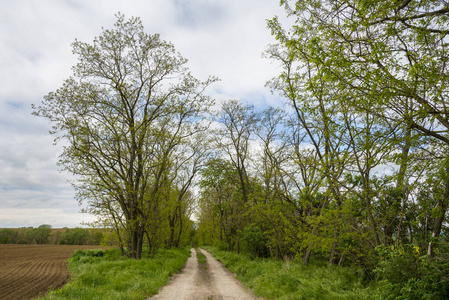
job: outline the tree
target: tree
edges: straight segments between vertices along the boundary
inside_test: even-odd
[[[220,158],[211,159],[201,171],[201,178],[199,184],[200,189],[199,208],[199,226],[198,230],[200,234],[205,233],[202,241],[216,245],[227,244],[229,250],[234,250],[234,245],[238,244],[238,238],[237,234],[238,230],[243,229],[245,223],[245,215],[247,208],[243,199],[240,183],[240,178],[232,163]]]
[[[63,234],[61,239],[60,244],[67,245],[84,245],[88,243],[89,239],[89,233],[87,229],[79,228],[75,228],[73,229],[67,229],[64,234]]]
[[[248,202],[249,196],[251,192],[251,186],[249,182],[248,166],[251,136],[254,134],[258,119],[254,111],[254,107],[250,105],[245,105],[237,100],[228,100],[222,104],[222,108],[218,120],[223,126],[222,130],[219,131],[217,141],[218,146],[229,158],[236,171],[238,172],[243,199],[245,203]]]
[[[8,244],[17,243],[18,232],[15,231],[11,229],[7,229],[5,228],[0,230],[0,244]]]
[[[437,139],[446,144],[449,142],[443,130],[447,131],[449,127],[447,119],[447,87],[444,83],[448,78],[447,66],[449,50],[447,46],[446,38],[449,33],[449,22],[447,18],[449,8],[444,1],[434,0],[419,1],[415,0],[393,1],[340,0],[316,1],[282,1],[290,15],[297,17],[298,23],[294,27],[292,37],[287,37],[275,18],[269,26],[291,49],[309,48],[312,52],[314,62],[323,67],[323,74],[329,80],[334,80],[343,86],[351,89],[354,94],[371,98],[377,100],[378,106],[365,107],[372,112],[392,120],[405,124],[409,121],[412,128]],[[356,105],[364,106],[363,100]],[[381,107],[385,110],[376,110]]]
[[[286,31],[275,18],[269,22],[269,27],[281,45],[282,52],[274,52],[276,56],[287,67],[280,80],[293,80],[296,84],[287,90],[287,98],[293,98],[299,89],[304,91],[312,103],[320,94],[316,82],[322,81],[329,87],[325,91],[339,91],[332,100],[342,107],[348,107],[349,114],[345,121],[347,133],[351,134],[347,143],[352,149],[352,165],[347,165],[361,174],[361,191],[350,187],[351,193],[359,194],[364,199],[375,243],[380,244],[380,227],[374,213],[375,193],[372,189],[374,184],[371,169],[388,159],[399,166],[396,183],[389,197],[400,204],[400,215],[404,216],[409,196],[407,175],[411,159],[411,151],[416,150],[418,140],[426,151],[444,148],[443,152],[447,153],[449,127],[447,106],[448,92],[447,88],[449,53],[447,38],[449,32],[448,7],[445,1],[432,0],[376,1],[357,0],[295,1],[281,0],[288,14],[296,20],[295,25]],[[439,201],[438,215],[432,236],[438,237],[441,230],[439,225],[444,219],[448,200]],[[398,236],[402,235],[402,217],[395,230]],[[445,158],[434,153],[431,157],[444,162]],[[433,251],[429,242],[429,254]],[[393,161],[394,152],[399,153]],[[364,143],[359,137],[365,137]],[[392,236],[390,228],[388,235]]]
[[[174,199],[169,203],[168,207],[170,208],[169,217],[170,234],[169,245],[179,247],[180,245],[182,236],[189,234],[190,225],[189,218],[193,213],[194,209],[194,195],[189,189],[195,182],[195,178],[204,166],[210,155],[211,144],[206,132],[203,132],[195,136],[189,141],[183,144],[172,160],[171,167],[173,170],[169,179],[173,186],[170,193]]]
[[[244,232],[251,232],[260,228],[267,237],[268,241],[266,247],[269,247],[271,255],[279,259],[288,253],[291,248],[286,242],[287,231],[284,223],[286,219],[291,219],[289,212],[295,211],[296,205],[288,202],[289,198],[285,193],[285,179],[284,167],[289,159],[287,142],[281,139],[285,133],[280,129],[287,125],[285,116],[286,112],[282,110],[270,107],[262,112],[260,120],[256,132],[262,143],[262,150],[257,158],[256,165],[256,176],[260,182],[260,188],[258,194],[254,196],[260,198],[254,208],[255,212],[259,217],[259,227],[255,228],[245,228]]]
[[[42,225],[27,232],[27,236],[31,242],[32,243],[42,244],[46,244],[48,241],[49,236],[50,238],[51,230],[52,226],[47,224],[42,224]]]
[[[41,106],[33,106],[34,114],[49,119],[53,125],[52,134],[56,135],[56,141],[65,140],[66,144],[60,158],[60,164],[68,171],[76,175],[77,180],[74,184],[79,202],[86,201],[101,210],[106,206],[98,204],[106,200],[116,213],[110,217],[116,218],[113,224],[117,224],[117,217],[121,218],[128,235],[130,256],[140,259],[150,208],[155,208],[158,192],[171,155],[179,141],[197,129],[193,124],[202,118],[212,101],[202,93],[206,87],[217,79],[211,78],[203,82],[192,77],[185,65],[187,61],[177,53],[171,43],[161,40],[159,35],[145,34],[140,18],[126,19],[119,13],[114,29],[106,30],[90,44],[77,41],[73,42],[73,53],[78,55],[79,62],[74,68],[73,76],[65,80],[61,88],[45,96]]]

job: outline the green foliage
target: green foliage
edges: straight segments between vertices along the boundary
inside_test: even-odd
[[[208,251],[212,252],[217,259],[223,262],[226,267],[237,275],[244,285],[253,290],[254,294],[265,299],[359,299],[370,299],[369,295],[373,292],[372,288],[363,286],[360,276],[360,271],[353,268],[344,268],[320,266],[312,263],[308,266],[304,266],[301,262],[288,260],[284,261],[278,261],[271,259],[252,258],[244,254],[237,254],[233,252],[221,251],[215,248],[207,247]]]
[[[4,228],[6,229],[0,229],[0,244],[6,244],[15,243],[17,238],[17,233],[13,230]]]
[[[26,232],[26,237],[31,243],[44,244],[48,243],[48,240],[50,236],[52,230],[51,229],[52,225],[43,224],[38,227]]]
[[[449,34],[448,9],[446,4],[438,0],[400,1],[331,0],[327,1],[304,0],[285,0],[280,2],[295,23],[291,28],[283,28],[277,16],[268,22],[268,27],[279,43],[268,48],[266,55],[283,65],[281,74],[269,82],[268,86],[287,100],[294,112],[284,124],[285,129],[276,146],[270,146],[269,134],[261,137],[264,141],[264,156],[259,165],[277,172],[263,172],[268,194],[283,190],[276,200],[270,198],[267,207],[277,200],[293,208],[292,215],[276,209],[284,222],[280,222],[265,209],[263,217],[270,222],[270,246],[274,247],[276,254],[289,251],[281,248],[287,246],[294,254],[303,255],[305,264],[309,255],[330,255],[329,263],[349,261],[362,267],[370,274],[378,263],[374,248],[382,244],[404,244],[412,242],[431,250],[431,237],[438,237],[446,231],[449,190],[447,155],[449,124],[446,111],[449,90],[446,82],[448,75],[449,49],[446,42]],[[395,165],[397,170],[392,176],[381,175],[375,170]],[[323,197],[314,201],[316,192],[322,193]],[[277,184],[269,178],[280,178],[281,184]]]
[[[270,254],[268,247],[268,240],[266,236],[258,226],[250,226],[244,228],[240,233],[242,241],[245,245],[242,247],[242,251],[246,251],[253,257],[268,257]]]
[[[201,171],[201,179],[199,183],[201,190],[201,196],[199,200],[199,206],[200,208],[198,233],[201,244],[221,246],[227,245],[228,249],[237,249],[240,237],[238,232],[247,222],[247,208],[243,198],[242,189],[240,184],[238,171],[234,169],[231,163],[223,159],[211,159]]]
[[[79,228],[75,228],[73,229],[67,229],[67,230],[62,236],[60,242],[60,244],[65,245],[84,245],[88,243],[90,237],[89,233],[87,229]],[[100,237],[97,237],[97,241],[98,239]]]
[[[223,242],[218,245],[218,249],[222,251],[227,251],[229,249],[229,245],[226,243]]]
[[[411,245],[404,245],[400,247],[386,246],[378,246],[377,250],[380,257],[378,266],[375,270],[377,275],[378,285],[376,299],[402,299],[406,300],[413,299],[447,299],[449,292],[449,256],[446,247],[441,247],[438,255],[432,258],[426,256],[420,256],[419,247]]]
[[[121,256],[120,250],[115,249],[110,250],[100,250],[78,251],[73,254],[69,261],[69,268],[72,274],[68,284],[59,290],[51,292],[46,296],[39,299],[110,299],[145,299],[150,296],[156,294],[161,287],[167,283],[169,277],[179,271],[185,263],[190,253],[187,249],[158,250],[153,258],[144,257],[140,260],[135,260]]]
[[[379,267],[375,270],[379,277],[387,280],[391,283],[401,285],[413,278],[417,277],[419,274],[420,261],[419,250],[411,245],[404,245],[400,247],[381,245],[376,248],[380,257],[379,263]]]
[[[206,257],[202,252],[197,249],[196,250],[196,255],[197,259],[200,264],[205,264],[207,262],[207,258]]]

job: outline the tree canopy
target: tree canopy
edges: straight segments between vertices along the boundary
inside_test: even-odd
[[[205,130],[207,123],[201,121],[212,102],[203,92],[205,88],[217,79],[211,77],[203,82],[193,77],[185,66],[186,60],[176,52],[173,45],[160,39],[159,35],[146,34],[139,18],[125,19],[123,15],[118,15],[114,29],[106,30],[90,44],[79,41],[73,42],[73,53],[78,56],[78,63],[73,69],[73,76],[65,80],[61,88],[46,95],[41,106],[35,107],[35,114],[49,119],[53,125],[53,133],[57,139],[66,141],[60,162],[66,170],[76,175],[75,187],[79,201],[87,200],[92,212],[101,213],[117,228],[121,227],[127,232],[131,257],[140,258],[144,234],[162,224],[149,224],[150,220],[157,220],[163,209],[162,198],[170,199],[167,193],[172,189],[177,189],[168,178],[176,173],[175,156],[180,157],[178,151],[190,143],[197,134]],[[183,157],[187,162],[194,155]]]

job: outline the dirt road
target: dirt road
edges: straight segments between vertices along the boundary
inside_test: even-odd
[[[193,299],[197,300],[208,299],[234,299],[243,300],[256,298],[247,291],[234,276],[231,272],[224,268],[224,266],[205,250],[199,249],[207,257],[207,263],[202,263],[198,262],[196,252],[192,247],[191,255],[182,271],[173,277],[170,283],[162,289],[159,293],[148,300],[182,300]]]

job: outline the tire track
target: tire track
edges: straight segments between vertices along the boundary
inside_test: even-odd
[[[199,263],[196,257],[196,252],[192,247],[191,252],[191,256],[187,261],[185,266],[181,272],[174,276],[168,285],[162,288],[159,294],[147,299],[150,300],[193,300],[212,299],[216,300],[220,299],[224,300],[233,299],[238,300],[257,299],[245,289],[230,271],[229,271],[209,253],[202,249],[198,250],[205,255],[208,263],[204,264]]]

